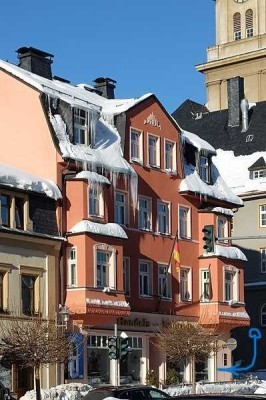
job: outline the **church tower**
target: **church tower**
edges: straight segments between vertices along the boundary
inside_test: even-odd
[[[220,110],[227,108],[227,80],[234,77],[239,76],[244,77],[245,95],[249,102],[256,102],[266,100],[266,0],[215,0],[216,26],[216,44],[207,49],[207,62],[196,66],[197,70],[205,74],[205,81],[207,96],[207,105],[210,111]]]

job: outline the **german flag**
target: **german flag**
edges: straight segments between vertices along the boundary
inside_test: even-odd
[[[173,258],[175,262],[175,267],[176,271],[178,271],[180,267],[180,256],[179,243],[177,238],[176,237],[173,251]]]

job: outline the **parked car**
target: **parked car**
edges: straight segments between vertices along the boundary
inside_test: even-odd
[[[250,393],[251,394],[237,394],[231,393],[213,394],[209,393],[211,394],[195,394],[185,395],[175,396],[171,397],[171,399],[180,400],[266,400],[266,395],[258,395]]]
[[[100,387],[93,390],[86,394],[81,400],[102,400],[108,397],[112,397],[121,399],[138,400],[143,400],[168,399],[172,397],[163,391],[150,386],[144,386],[140,385],[138,386],[110,386]]]

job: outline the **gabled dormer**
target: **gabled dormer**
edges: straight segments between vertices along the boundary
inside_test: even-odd
[[[266,165],[264,157],[260,157],[255,163],[248,168],[249,172],[249,175],[250,179],[254,180],[255,179],[265,178],[266,176]]]

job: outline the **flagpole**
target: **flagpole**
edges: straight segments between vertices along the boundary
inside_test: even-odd
[[[175,234],[172,247],[168,264],[167,271],[165,275],[166,277],[162,292],[159,296],[159,298],[156,311],[157,312],[159,311],[160,303],[161,303],[162,295],[167,284],[167,278],[169,267],[171,264],[172,259],[173,255],[174,248],[175,246],[176,240],[178,237],[178,228]]]

